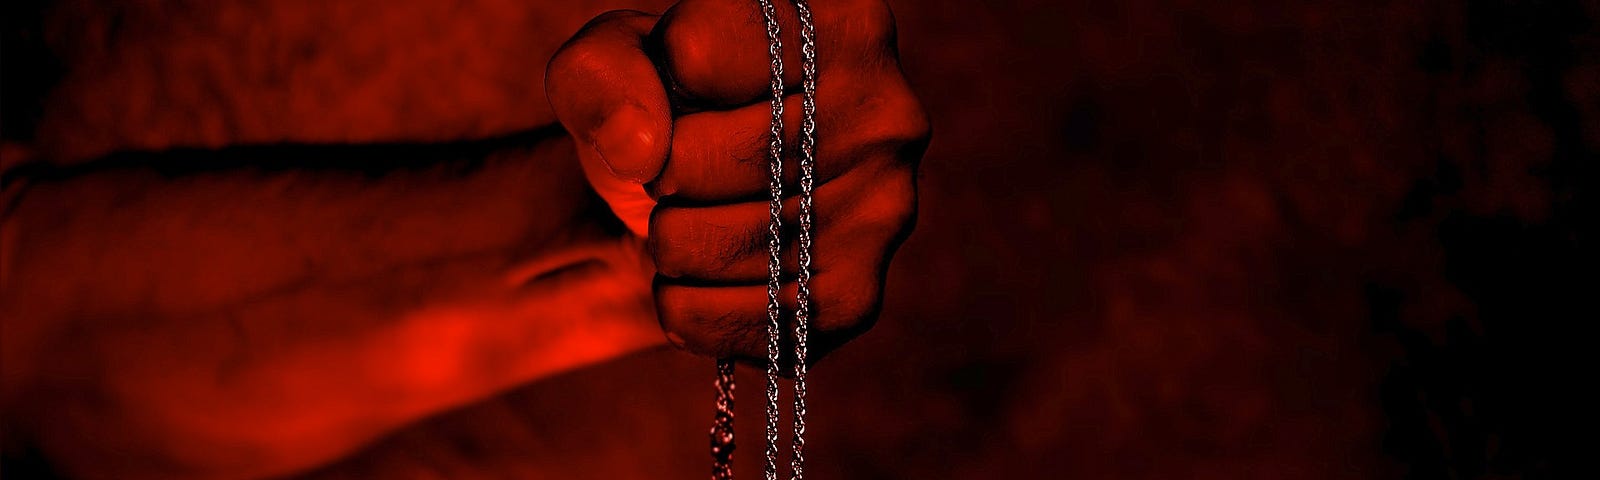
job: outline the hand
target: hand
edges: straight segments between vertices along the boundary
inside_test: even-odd
[[[698,354],[765,361],[768,202],[767,157],[770,105],[768,41],[758,3],[751,0],[686,0],[659,16],[619,10],[596,17],[555,55],[547,71],[547,92],[557,117],[574,138],[583,168],[592,186],[633,233],[644,237],[657,271],[654,289],[659,321],[671,341]],[[813,361],[870,327],[880,309],[885,271],[895,250],[912,228],[916,210],[915,171],[930,136],[929,122],[899,68],[892,13],[880,0],[814,0],[818,71],[811,357]],[[785,196],[797,193],[801,70],[799,24],[791,1],[774,0],[780,19],[785,70]],[[791,197],[785,201],[785,273],[796,270],[794,232],[797,204]],[[796,289],[788,281],[781,296],[792,313]]]

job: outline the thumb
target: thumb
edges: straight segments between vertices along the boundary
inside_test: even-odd
[[[652,201],[641,186],[660,174],[668,155],[671,141],[671,112],[666,93],[654,64],[643,49],[644,41],[659,17],[635,11],[613,11],[594,18],[556,53],[547,69],[546,92],[557,118],[574,138],[585,171],[598,192],[637,234],[644,231]]]

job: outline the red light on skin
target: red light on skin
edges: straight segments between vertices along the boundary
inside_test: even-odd
[[[40,175],[20,195],[8,185],[3,249],[6,414],[24,418],[41,454],[66,475],[133,478],[275,476],[333,460],[403,425],[537,379],[673,340],[692,352],[746,356],[762,302],[745,296],[748,245],[759,244],[762,219],[744,207],[762,194],[764,34],[759,28],[727,28],[721,13],[747,10],[752,2],[695,0],[659,16],[634,12],[603,16],[570,43],[562,43],[597,13],[584,4],[492,3],[462,20],[429,2],[386,5],[377,16],[369,8],[289,2],[205,4],[180,12],[155,4],[120,5],[108,11],[63,3],[45,23],[63,38],[64,78],[48,92],[35,142]],[[815,360],[872,325],[889,261],[915,217],[915,169],[929,134],[928,120],[899,70],[886,6],[870,1],[817,3],[817,30],[824,54],[818,103],[839,115],[819,118]],[[546,137],[558,113],[575,142]],[[784,137],[793,146],[799,121],[791,116]],[[673,55],[726,65],[662,62]],[[687,88],[668,95],[663,76]]]

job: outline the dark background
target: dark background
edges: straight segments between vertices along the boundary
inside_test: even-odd
[[[923,165],[919,225],[893,266],[883,318],[873,331],[825,361],[813,375],[809,471],[818,478],[1553,478],[1587,467],[1581,424],[1595,400],[1577,366],[1587,343],[1578,326],[1594,321],[1594,257],[1587,244],[1595,161],[1600,150],[1600,6],[1593,2],[1475,0],[1285,5],[1281,2],[895,2],[904,68],[934,119],[935,137]],[[710,361],[659,349],[555,378],[422,422],[308,478],[498,478],[537,473],[556,478],[690,478],[706,468],[704,434],[710,414]],[[35,141],[45,101],[64,71],[29,22],[41,7],[24,2],[6,7],[4,133],[8,141]],[[758,401],[740,404],[744,439],[738,471],[756,475]],[[11,454],[5,472],[20,479],[49,469],[36,459]]]

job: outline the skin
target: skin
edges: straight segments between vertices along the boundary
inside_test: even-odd
[[[255,478],[291,473],[331,461],[404,424],[560,372],[670,341],[704,356],[764,358],[765,290],[765,37],[752,1],[682,1],[658,16],[633,11],[605,12],[578,29],[532,36],[553,54],[546,70],[534,67],[549,100],[533,110],[531,132],[492,142],[503,127],[457,127],[457,138],[427,138],[402,125],[334,136],[352,144],[410,139],[466,142],[467,157],[404,163],[259,164],[227,148],[215,158],[246,158],[223,167],[174,171],[165,156],[146,162],[121,162],[112,152],[186,145],[186,130],[174,128],[167,144],[139,134],[142,125],[116,121],[104,144],[57,142],[75,124],[46,116],[35,145],[7,145],[3,219],[0,230],[0,318],[4,323],[3,405],[7,447],[36,449],[65,474],[88,478]],[[815,1],[820,58],[817,248],[813,361],[871,326],[879,306],[885,269],[915,217],[915,168],[929,137],[927,120],[896,64],[892,15],[876,0]],[[239,132],[222,145],[289,139],[317,144],[326,130]],[[98,85],[94,76],[63,81],[61,112]],[[545,11],[555,24],[592,17],[596,4]],[[797,145],[798,97],[789,98],[786,142]],[[781,5],[787,45],[799,46],[792,7]],[[798,53],[788,48],[788,83],[798,86]],[[368,109],[350,115],[389,119],[390,112]]]

